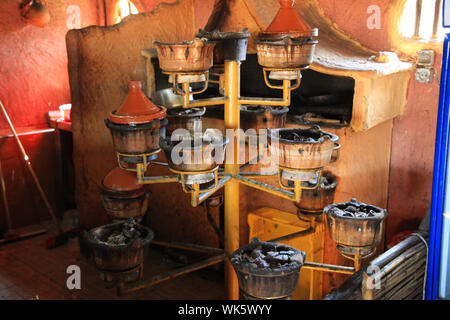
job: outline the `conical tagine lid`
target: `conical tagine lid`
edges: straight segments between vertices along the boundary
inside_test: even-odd
[[[166,109],[160,106],[157,106],[150,101],[141,90],[142,86],[140,81],[129,81],[129,92],[123,103],[118,110],[114,111],[109,114],[109,120],[114,123],[119,124],[126,124],[131,125],[148,123],[156,119],[162,119],[166,117]]]
[[[102,182],[103,187],[108,191],[123,193],[132,193],[137,192],[135,193],[139,194],[143,193],[144,189],[144,185],[139,184],[135,173],[119,168],[121,167],[117,167],[110,171],[104,178]]]
[[[272,22],[265,31],[259,34],[259,38],[262,40],[269,40],[278,38],[284,36],[290,36],[291,38],[306,37],[311,37],[313,33],[313,29],[302,19],[294,7],[295,0],[279,0],[281,7],[277,14]]]

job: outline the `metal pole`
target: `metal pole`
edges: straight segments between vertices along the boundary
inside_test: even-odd
[[[436,0],[435,3],[435,11],[433,24],[433,28],[432,39],[436,39],[438,36],[439,17],[440,13],[441,5],[442,0]]]
[[[239,248],[239,181],[232,179],[224,186],[225,214],[224,220],[225,236],[225,253],[229,256]],[[239,102],[240,80],[240,61],[225,61],[225,97],[229,97],[225,103],[224,121],[226,130],[233,130],[234,134],[240,127],[240,106]],[[239,162],[239,148],[240,140],[238,135],[233,135],[233,139],[232,143],[233,149],[229,151],[233,152],[232,159],[227,155],[225,162],[225,174],[235,175],[239,174],[240,167]],[[236,275],[230,262],[227,260],[225,264],[225,277],[228,299],[235,300],[239,300],[239,289]]]

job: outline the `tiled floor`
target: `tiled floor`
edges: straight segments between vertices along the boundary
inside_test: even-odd
[[[225,292],[222,273],[211,268],[198,271],[179,278],[170,280],[149,288],[129,294],[123,297],[117,297],[115,289],[107,289],[105,283],[100,279],[98,271],[80,254],[77,238],[71,239],[69,243],[49,251],[44,248],[45,241],[52,233],[48,233],[34,238],[4,245],[0,245],[0,299],[153,299],[195,300],[210,299],[216,300],[225,299]],[[173,264],[169,266],[171,261],[167,254],[157,247],[151,246],[150,254],[145,264],[144,280],[158,274],[173,269]],[[69,290],[66,285],[67,277],[66,270],[69,265],[78,265],[81,270],[81,290]],[[193,263],[199,260],[189,259],[189,263]]]

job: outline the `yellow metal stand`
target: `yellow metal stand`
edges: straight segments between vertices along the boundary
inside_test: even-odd
[[[148,164],[147,155],[139,155],[144,159],[133,168],[123,168],[137,173],[138,183],[143,184],[153,184],[157,183],[182,182],[184,192],[191,194],[191,205],[195,207],[207,199],[223,186],[225,210],[224,254],[209,261],[175,272],[173,276],[178,276],[221,261],[225,261],[225,278],[228,297],[231,301],[239,299],[239,290],[237,277],[231,264],[225,257],[229,257],[240,246],[239,231],[240,207],[239,184],[241,183],[259,190],[296,202],[300,202],[303,189],[311,189],[311,187],[304,186],[301,181],[293,181],[293,185],[283,185],[281,171],[294,169],[280,167],[278,172],[265,173],[251,172],[241,172],[247,165],[241,167],[239,163],[240,129],[240,104],[257,105],[289,106],[291,101],[291,92],[300,86],[301,78],[301,69],[263,69],[265,82],[269,88],[282,90],[282,98],[256,98],[240,97],[240,61],[225,61],[224,68],[224,73],[219,75],[219,87],[223,92],[223,96],[206,99],[191,100],[190,95],[202,93],[207,90],[208,82],[217,83],[217,81],[209,81],[209,72],[204,72],[204,86],[198,92],[191,92],[190,83],[190,75],[186,73],[166,73],[172,76],[174,93],[181,95],[183,99],[183,108],[190,108],[220,105],[224,104],[224,121],[226,130],[232,130],[232,133],[225,158],[224,172],[218,172],[217,168],[211,171],[199,172],[184,172],[172,170],[176,175],[172,176],[150,177],[145,176]],[[185,174],[200,174],[214,172],[214,185],[206,190],[200,190],[200,184],[193,184],[187,187],[184,180]],[[348,274],[353,272],[360,266],[355,260],[355,268],[327,265],[316,263],[305,263],[304,268],[320,271],[337,272]],[[266,73],[273,72],[288,72],[289,76],[281,80],[283,85],[278,86],[271,84]],[[310,229],[284,236],[274,241],[304,236],[315,232],[316,223],[312,220]],[[132,291],[147,287],[174,277],[170,274],[128,289]],[[272,186],[250,178],[267,177],[267,176],[278,177],[280,186]],[[294,170],[298,172],[317,172],[318,184],[312,187],[313,189],[318,187],[323,168]],[[197,82],[198,74],[192,74],[192,78]],[[121,155],[118,154],[119,164]],[[337,160],[338,154],[333,160]],[[295,81],[294,86],[291,81]]]

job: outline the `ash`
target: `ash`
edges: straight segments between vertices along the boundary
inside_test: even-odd
[[[107,238],[105,242],[109,245],[117,246],[118,245],[124,245],[129,243],[141,237],[141,233],[136,229],[137,224],[133,218],[128,218],[126,222],[123,223],[121,230],[114,230],[111,234],[107,236]]]
[[[282,267],[293,266],[300,264],[303,264],[303,257],[299,254],[292,250],[286,250],[286,248],[278,247],[280,248],[269,248],[261,246],[258,246],[250,252],[245,252],[235,256],[230,260],[234,263],[238,262],[243,263],[248,263],[250,267],[257,268],[261,268],[268,269],[266,268],[274,269]]]

